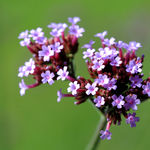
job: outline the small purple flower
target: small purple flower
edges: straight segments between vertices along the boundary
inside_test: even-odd
[[[80,19],[79,17],[72,17],[74,18],[69,17],[68,20],[68,22],[72,23],[74,25],[81,20]]]
[[[129,42],[129,44],[127,50],[130,51],[134,50],[138,50],[138,48],[142,47],[141,44],[134,41],[133,41]]]
[[[72,35],[76,36],[77,38],[82,37],[82,33],[85,32],[84,28],[81,28],[77,25],[72,25],[74,26],[70,26],[69,29],[69,33]]]
[[[87,89],[86,94],[89,95],[91,94],[94,95],[96,94],[96,91],[98,91],[98,87],[96,87],[96,83],[93,83],[92,85],[89,83],[87,83],[85,87]]]
[[[98,79],[95,79],[95,83],[97,83],[99,85],[103,86],[108,84],[110,80],[109,79],[107,75],[105,75],[99,74],[98,77]]]
[[[147,84],[142,86],[142,87],[144,90],[143,89],[143,94],[147,94],[150,98],[150,82],[147,82]]]
[[[121,48],[125,47],[124,46],[124,42],[123,41],[119,41],[116,43],[116,47]]]
[[[113,79],[109,80],[108,84],[104,84],[104,87],[108,89],[106,90],[110,90],[109,91],[113,89],[114,90],[118,89],[117,88],[117,86],[115,85],[117,81],[115,78],[111,78]]]
[[[20,45],[24,47],[25,46],[29,45],[30,43],[30,38],[25,38],[24,40],[20,41]]]
[[[132,96],[130,95],[126,96],[125,99],[125,100],[128,102],[124,104],[126,105],[124,105],[126,110],[130,109],[130,108],[135,111],[136,109],[137,111],[137,106],[135,105],[140,104],[140,100],[138,98],[137,100],[137,95],[133,94]]]
[[[26,76],[26,77],[30,74],[34,73],[35,65],[35,63],[33,59],[31,57],[28,62],[25,62],[25,66],[21,66],[19,69],[19,72],[18,77],[21,77]]]
[[[36,43],[40,44],[44,44],[47,40],[47,38],[43,36],[44,37],[37,37],[35,41]]]
[[[42,28],[38,27],[35,31],[33,28],[30,32],[29,38],[30,37],[34,38],[32,39],[35,40],[39,37],[43,37],[44,36],[44,32],[42,32]]]
[[[100,132],[101,136],[100,137],[103,141],[105,139],[110,140],[111,138],[112,133],[108,130],[103,131],[102,129]]]
[[[19,84],[20,90],[20,94],[22,97],[25,93],[25,92],[28,88],[28,87],[25,83],[23,79],[22,79],[20,83]]]
[[[107,34],[107,31],[105,31],[101,33],[98,33],[94,36],[97,37],[98,37],[102,40],[104,40],[104,38]]]
[[[134,88],[139,87],[139,89],[142,85],[141,82],[143,81],[141,77],[140,79],[138,75],[136,75],[132,77],[131,76],[129,80],[133,83],[130,85]]]
[[[57,42],[52,45],[50,45],[51,49],[57,53],[60,53],[63,48],[63,45],[60,44],[60,42]]]
[[[54,52],[51,48],[51,46],[47,46],[43,45],[42,47],[42,51],[39,51],[39,56],[42,57],[40,56],[44,57],[44,59],[43,57],[44,61],[49,61],[51,56],[55,55],[54,54]]]
[[[55,30],[60,30],[62,32],[69,26],[65,23],[57,23],[59,24],[55,23],[50,23],[52,24],[48,25],[48,28],[57,29]]]
[[[61,30],[55,29],[54,29],[50,32],[50,36],[51,35],[55,37],[57,37],[61,36],[61,35],[63,31],[60,29]]]
[[[90,58],[94,55],[95,49],[87,49],[87,51],[84,51],[83,54],[84,56],[83,57],[84,59],[88,57]]]
[[[110,39],[104,39],[103,44],[107,45],[108,47],[115,44],[115,38],[111,37]]]
[[[99,71],[100,71],[105,68],[105,65],[103,65],[104,61],[103,60],[99,60],[98,62],[98,60],[94,60],[93,63],[92,69]]]
[[[98,97],[94,99],[94,103],[97,103],[95,105],[96,107],[100,107],[105,104],[105,102],[104,97],[98,96]]]
[[[87,44],[83,45],[83,47],[81,48],[92,49],[92,45],[96,42],[92,40]]]
[[[139,122],[139,117],[135,117],[136,115],[136,113],[134,111],[133,114],[129,113],[127,117],[126,122],[128,125],[129,123],[131,127],[136,127],[136,123],[134,122]]]
[[[120,65],[121,63],[122,65],[122,62],[119,56],[117,57],[112,59],[110,65],[119,67]]]
[[[112,98],[114,101],[112,103],[113,106],[117,106],[118,110],[119,109],[123,108],[121,107],[124,106],[125,102],[123,99],[124,99],[124,96],[120,95],[118,98],[116,95],[113,95]]]
[[[70,82],[69,85],[70,86],[67,90],[68,92],[72,92],[72,96],[73,95],[77,94],[77,90],[81,87],[80,86],[77,81],[73,81],[75,82]]]
[[[28,30],[25,31],[20,33],[18,37],[18,39],[23,39],[28,38]]]
[[[58,90],[60,91],[57,91],[57,97],[58,95],[57,102],[60,102],[63,97],[64,97],[62,93],[62,89]]]
[[[142,68],[142,63],[138,62],[134,61],[136,60],[132,60],[129,62],[130,63],[126,65],[126,71],[131,73],[132,74],[138,73],[142,71],[141,66]]]
[[[50,86],[51,85],[54,83],[53,77],[54,79],[54,75],[55,76],[53,72],[51,74],[50,71],[46,71],[46,72],[41,74],[42,80],[43,85],[44,84],[48,82]]]
[[[62,79],[60,80],[65,80],[67,77],[69,73],[67,70],[67,66],[63,66],[65,67],[62,69],[58,69],[60,70],[56,73],[60,76],[57,77],[57,80]]]

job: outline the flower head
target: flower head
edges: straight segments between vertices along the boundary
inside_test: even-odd
[[[147,82],[147,84],[142,86],[143,90],[143,94],[147,94],[150,98],[150,82]]]
[[[101,33],[98,33],[94,36],[97,37],[98,37],[102,40],[104,40],[104,38],[107,34],[107,31],[105,31]]]
[[[89,95],[91,94],[94,95],[96,94],[96,91],[98,91],[98,87],[96,87],[96,83],[90,84],[91,83],[87,83],[85,87],[87,89],[86,94]]]
[[[42,79],[42,83],[45,84],[47,81],[51,86],[54,82],[54,79],[53,81],[54,76],[55,76],[53,72],[51,74],[50,71],[46,71],[44,74],[44,71],[41,75]]]
[[[122,108],[123,105],[124,107],[125,101],[123,100],[124,98],[125,97],[121,95],[118,97],[115,95],[112,96],[113,101],[112,104],[113,106],[117,106],[118,109]]]
[[[87,51],[84,51],[83,54],[84,56],[83,57],[84,59],[88,57],[91,58],[93,55],[95,51],[95,49],[87,49]]]
[[[136,113],[134,112],[133,114],[129,113],[127,117],[126,122],[128,125],[129,123],[131,127],[136,127],[136,123],[134,123],[139,121],[139,117],[136,117]]]
[[[111,138],[112,133],[108,130],[103,131],[102,129],[100,132],[101,136],[100,137],[103,141],[105,139],[110,140]]]
[[[57,97],[58,95],[57,102],[60,102],[62,100],[60,99],[64,97],[62,93],[62,89],[61,88],[58,92],[57,90]]]
[[[142,85],[141,82],[143,81],[142,78],[141,78],[137,75],[130,77],[130,79],[128,79],[132,82],[131,86],[134,88],[139,87],[139,89]]]
[[[92,49],[92,45],[96,42],[92,40],[87,44],[83,45],[82,48],[91,49]]]
[[[63,67],[65,68],[59,70],[57,73],[59,76],[58,75],[57,80],[61,79],[62,81],[66,79],[69,73],[67,70],[67,66]]]
[[[71,82],[70,81],[69,86],[68,90],[67,88],[68,92],[72,92],[72,96],[73,95],[77,94],[77,90],[81,87],[80,86],[77,81],[73,81],[75,82]]]
[[[104,97],[98,96],[98,97],[94,99],[94,103],[97,103],[95,105],[96,107],[100,107],[105,104],[105,102]]]
[[[25,83],[23,79],[22,79],[20,83],[19,84],[20,90],[20,94],[22,97],[25,93],[25,92],[28,88],[28,87]]]
[[[52,45],[50,45],[51,48],[54,52],[59,53],[60,53],[63,48],[63,45],[60,44],[60,42],[57,42]]]
[[[80,18],[78,17],[72,17],[74,18],[69,17],[68,20],[68,22],[72,23],[74,25],[80,21]]]

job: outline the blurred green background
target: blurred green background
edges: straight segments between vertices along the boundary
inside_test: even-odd
[[[64,92],[68,84],[67,82],[63,83],[59,82],[51,86],[47,85],[43,85],[37,88],[27,91],[25,96],[21,97],[19,94],[18,84],[21,80],[17,77],[18,71],[18,67],[24,64],[31,56],[27,49],[19,46],[19,41],[17,38],[20,32],[24,31],[26,29],[34,29],[38,27],[43,27],[45,32],[50,33],[46,26],[51,22],[67,22],[67,18],[70,17],[79,16],[82,20],[80,26],[85,28],[86,31],[80,40],[80,47],[91,39],[98,40],[93,35],[108,29],[109,37],[113,36],[118,40],[123,40],[126,42],[135,40],[142,43],[143,48],[138,51],[138,55],[145,54],[146,58],[145,57],[143,72],[145,73],[145,77],[148,77],[150,69],[150,1],[148,0],[92,0],[84,0],[86,1],[77,0],[73,1],[69,0],[27,0],[23,1],[19,0],[0,0],[0,63],[1,70],[0,73],[0,150],[88,150],[87,146],[91,139],[99,121],[100,116],[93,108],[89,102],[85,103],[79,106],[75,106],[73,98],[63,99],[60,104],[56,102],[58,88],[63,88]],[[150,145],[150,132],[149,128],[150,120],[150,103],[148,101],[139,106],[138,115],[141,119],[136,128],[131,128],[123,121],[121,126],[112,126],[111,130],[112,134],[112,141],[103,141],[98,149],[108,150],[112,149],[125,150],[142,149],[147,150]],[[82,49],[79,49],[79,51],[75,58],[76,60],[77,75],[88,77],[88,74],[86,66],[82,57]],[[28,83],[32,82],[28,79]]]

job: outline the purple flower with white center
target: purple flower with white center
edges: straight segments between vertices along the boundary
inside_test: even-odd
[[[60,53],[63,48],[63,45],[60,44],[60,42],[57,42],[52,45],[50,45],[51,49],[57,53]]]
[[[141,44],[134,41],[133,41],[129,42],[129,44],[127,50],[130,51],[134,50],[138,50],[138,48],[142,47]]]
[[[48,82],[50,86],[51,85],[54,83],[53,77],[54,79],[54,75],[55,76],[53,72],[51,74],[50,71],[46,71],[46,72],[41,74],[42,80],[43,85],[44,84]]]
[[[77,90],[81,87],[80,86],[77,81],[73,81],[75,82],[70,82],[69,85],[70,86],[67,90],[68,92],[72,92],[72,96],[73,95],[77,94]]]
[[[150,98],[150,82],[147,82],[147,84],[142,86],[142,87],[144,90],[143,89],[143,94],[147,94]]]
[[[53,36],[56,37],[57,37],[61,36],[62,30],[54,29],[49,33]]]
[[[87,44],[83,45],[83,47],[81,48],[92,49],[92,45],[96,42],[92,40]]]
[[[108,84],[110,80],[107,75],[105,75],[99,74],[98,77],[98,79],[95,79],[95,83],[97,83],[99,85],[103,86]]]
[[[19,69],[19,72],[18,76],[21,77],[26,76],[26,77],[30,74],[34,73],[35,65],[35,63],[33,59],[32,58],[27,62],[25,62],[25,66],[21,66]]]
[[[133,114],[129,113],[127,117],[126,122],[128,125],[129,123],[131,127],[136,127],[136,123],[134,122],[139,122],[139,117],[136,117],[136,113],[134,111]]]
[[[132,60],[129,62],[130,63],[126,65],[126,71],[131,73],[132,74],[138,73],[142,71],[141,66],[142,68],[142,63],[138,62],[134,61],[136,60]]]
[[[85,88],[87,89],[86,94],[89,95],[91,94],[94,95],[96,94],[96,91],[98,91],[98,87],[96,87],[96,83],[94,82],[92,85],[89,83],[86,84]]]
[[[57,97],[58,95],[57,102],[60,102],[63,97],[64,97],[62,93],[62,89],[58,90],[60,91],[57,91]]]
[[[42,32],[42,28],[38,27],[35,31],[33,28],[30,32],[29,38],[30,37],[34,38],[32,39],[35,40],[39,37],[43,37],[44,36],[44,32]]]
[[[47,38],[45,37],[37,37],[35,40],[36,43],[40,44],[44,44],[47,40]]]
[[[81,28],[77,25],[72,25],[74,26],[70,26],[69,29],[69,33],[72,35],[76,36],[77,38],[82,37],[82,33],[85,32],[84,28]]]
[[[29,45],[30,43],[30,38],[25,38],[24,40],[20,41],[20,45],[24,47],[25,46]]]
[[[94,36],[97,37],[98,37],[102,40],[104,40],[104,38],[107,34],[107,31],[105,31],[101,33],[98,33]]]
[[[99,51],[101,56],[104,60],[107,59],[111,59],[115,57],[119,52],[115,49],[114,48],[110,49],[109,47],[105,47],[103,50],[103,48],[99,48]]]
[[[110,90],[109,91],[113,89],[114,90],[118,89],[117,88],[117,86],[115,85],[117,81],[115,78],[111,78],[113,79],[109,80],[108,84],[106,84],[102,85],[106,88],[108,89],[106,90]]]
[[[110,140],[111,138],[112,133],[108,130],[103,131],[102,129],[100,132],[101,136],[100,137],[103,141],[105,139]]]
[[[123,41],[119,41],[116,43],[116,47],[121,48],[125,47],[124,46],[124,42]]]
[[[25,93],[25,92],[28,88],[28,87],[25,83],[23,79],[22,79],[20,83],[19,84],[20,90],[20,94],[22,97]]]
[[[137,75],[136,75],[132,77],[131,76],[129,80],[133,83],[130,85],[134,88],[139,87],[139,89],[142,85],[141,82],[143,81],[142,78],[141,78]]]
[[[111,37],[110,39],[104,39],[103,44],[107,45],[109,48],[110,46],[115,44],[115,38]]]
[[[60,76],[57,77],[57,80],[61,79],[62,81],[66,79],[69,73],[67,70],[67,66],[66,66],[62,69],[58,69],[60,70],[56,73]]]
[[[25,31],[20,33],[18,37],[18,39],[23,39],[28,38],[28,30]]]
[[[84,56],[83,57],[84,59],[88,57],[90,58],[94,55],[95,49],[87,49],[87,51],[84,51],[83,54]]]
[[[99,52],[95,52],[95,54],[93,58],[99,60],[102,58],[101,53]]]
[[[69,17],[68,20],[68,22],[72,23],[74,25],[80,21],[80,18],[78,17],[72,17],[74,18]]]
[[[51,46],[47,46],[43,45],[42,47],[42,51],[39,51],[39,56],[41,57],[42,56],[44,61],[49,61],[51,56],[54,56],[54,52],[51,48]]]
[[[112,96],[113,101],[112,104],[113,106],[117,106],[118,110],[119,109],[123,108],[121,107],[124,106],[125,102],[123,99],[124,99],[124,96],[121,95],[118,97],[115,95]]]
[[[115,66],[119,67],[120,65],[121,64],[122,64],[121,58],[119,56],[117,57],[112,59],[110,64],[111,66]]]
[[[62,32],[69,26],[65,23],[57,23],[59,24],[55,23],[50,23],[52,24],[48,25],[48,28],[57,29],[55,30],[60,30]]]
[[[137,111],[137,106],[135,105],[140,104],[140,100],[138,98],[137,100],[137,95],[133,94],[132,96],[130,95],[126,96],[125,99],[127,103],[124,104],[126,105],[124,105],[126,110],[130,109],[130,108],[135,111],[136,109]]]
[[[94,99],[94,103],[97,103],[95,105],[96,107],[100,107],[105,104],[105,102],[104,97],[98,96],[98,97]]]
[[[104,61],[103,60],[99,60],[98,62],[98,60],[94,60],[93,63],[92,69],[99,71],[100,71],[105,68],[105,65],[103,65]]]

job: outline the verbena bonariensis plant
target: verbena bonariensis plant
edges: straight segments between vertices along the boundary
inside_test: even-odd
[[[124,116],[126,119],[126,123],[131,125],[129,126],[135,127],[137,122],[139,121],[139,117],[136,116],[137,105],[146,100],[150,97],[150,77],[146,79],[142,79],[144,75],[143,76],[142,69],[142,63],[144,59],[144,54],[141,58],[136,55],[138,48],[142,47],[141,44],[134,41],[127,43],[120,41],[116,42],[114,38],[106,39],[107,32],[99,33],[94,36],[99,38],[102,45],[103,46],[96,51],[93,47],[94,41],[91,40],[88,44],[85,44],[82,48],[88,49],[83,52],[83,57],[86,61],[87,66],[91,79],[86,79],[83,77],[76,77],[74,72],[73,59],[75,54],[78,50],[78,38],[82,36],[84,29],[79,27],[77,24],[81,19],[77,17],[72,18],[68,18],[69,23],[71,23],[71,26],[69,26],[65,23],[51,23],[48,27],[53,29],[50,33],[53,37],[48,39],[44,36],[44,32],[42,32],[42,28],[38,28],[35,30],[27,31],[20,33],[18,38],[23,39],[20,43],[21,46],[26,46],[33,56],[28,62],[25,62],[25,65],[20,67],[18,76],[21,77],[32,75],[36,82],[31,85],[25,85],[23,78],[19,85],[20,89],[20,94],[24,95],[26,90],[46,83],[52,85],[55,80],[68,80],[70,81],[67,94],[62,93],[61,88],[57,93],[58,97],[57,101],[59,102],[64,97],[74,97],[76,100],[75,104],[80,104],[84,102],[89,99],[95,106],[100,112],[102,112],[107,119],[107,124],[106,129],[100,131],[101,139],[111,139],[111,132],[109,131],[111,124],[121,124],[121,116]],[[65,31],[67,27],[69,29],[67,35],[66,35]],[[130,113],[130,109],[134,111],[133,113]]]

